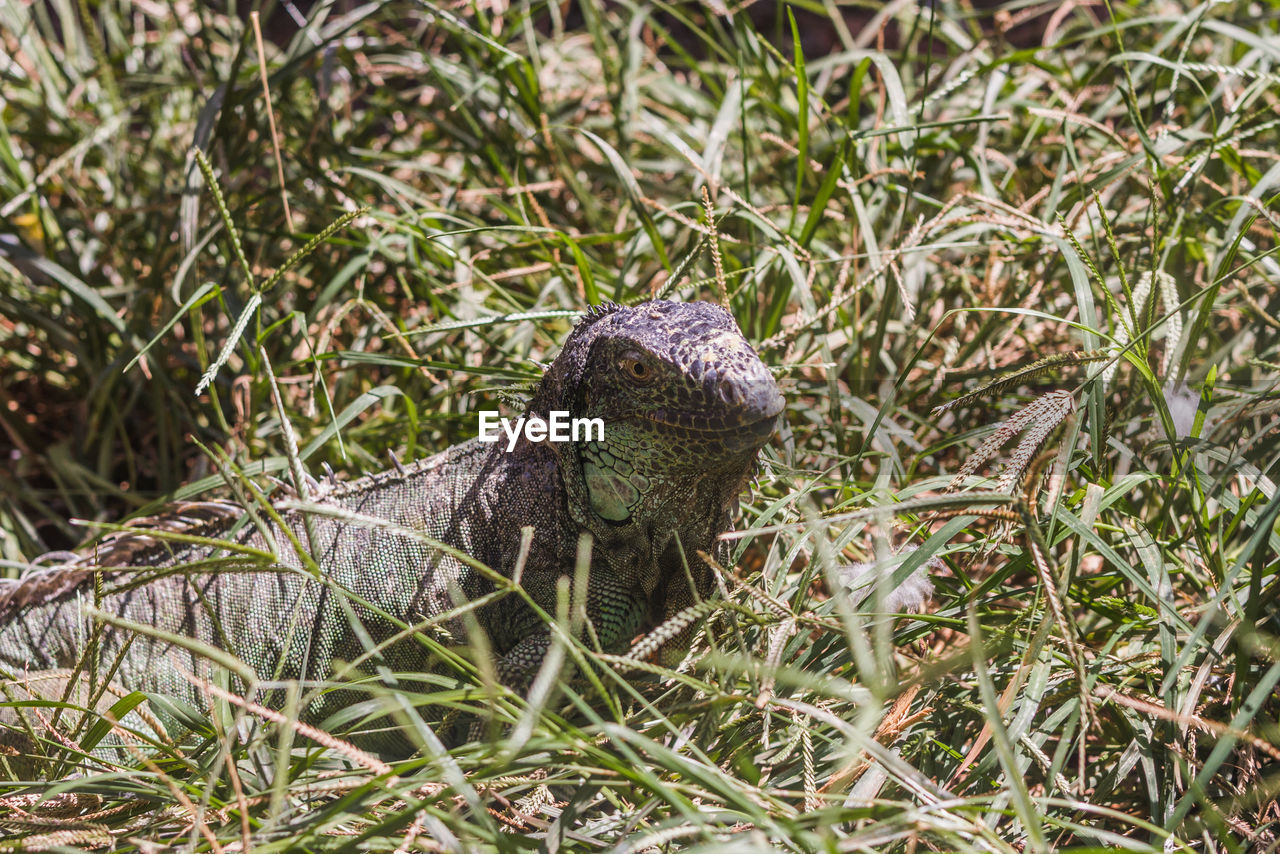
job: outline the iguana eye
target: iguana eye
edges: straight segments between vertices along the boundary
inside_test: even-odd
[[[640,383],[645,384],[651,381],[653,377],[653,370],[635,353],[626,353],[620,360],[619,365],[624,375],[631,380]]]

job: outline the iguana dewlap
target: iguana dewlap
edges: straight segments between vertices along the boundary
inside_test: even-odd
[[[105,569],[98,608],[159,632],[150,635],[103,623],[96,656],[104,673],[133,634],[111,682],[126,689],[160,693],[207,710],[209,701],[183,673],[209,674],[207,660],[162,635],[189,637],[235,655],[271,686],[286,680],[328,681],[339,662],[357,662],[364,678],[381,685],[396,683],[395,675],[437,672],[440,647],[473,645],[478,630],[504,684],[527,688],[550,645],[546,622],[517,594],[496,595],[494,581],[450,550],[462,553],[510,579],[518,570],[521,589],[546,613],[556,614],[559,579],[573,577],[582,533],[592,538],[583,637],[609,652],[625,652],[632,639],[710,593],[712,576],[697,552],[714,552],[784,404],[776,384],[727,311],[711,304],[655,301],[630,307],[597,308],[577,325],[534,393],[525,416],[548,418],[553,410],[604,420],[604,440],[569,442],[466,442],[424,460],[296,499],[279,513],[288,533],[259,508],[255,521],[238,526],[223,512],[187,532],[236,542],[267,557],[132,533],[61,566],[0,583],[0,678],[21,680],[24,672],[75,668],[93,627],[84,609],[94,601],[93,573]],[[301,718],[315,724],[368,695],[353,689],[311,693]],[[257,698],[279,706],[285,692],[269,689]],[[289,534],[315,559],[308,571]],[[533,527],[527,554],[521,554],[522,529]],[[483,600],[463,615],[460,605]]]

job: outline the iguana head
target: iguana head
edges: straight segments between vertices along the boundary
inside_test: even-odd
[[[729,311],[711,304],[653,301],[631,307],[609,306],[592,311],[576,328],[540,386],[530,411],[543,414],[552,409],[568,410],[575,418],[599,418],[604,424],[603,440],[581,441],[557,450],[564,468],[574,470],[570,492],[585,490],[585,502],[595,516],[611,524],[680,522],[681,513],[723,513],[724,505],[736,498],[753,469],[758,451],[773,435],[784,401],[772,376],[741,333]],[[714,506],[680,508],[683,502]]]

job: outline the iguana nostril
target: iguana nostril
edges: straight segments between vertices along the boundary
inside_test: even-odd
[[[775,382],[769,377],[767,383],[761,382],[753,386],[750,401],[752,409],[760,413],[761,417],[774,417],[780,414],[785,406],[785,400]]]

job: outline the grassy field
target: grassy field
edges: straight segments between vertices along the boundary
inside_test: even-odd
[[[1280,374],[1280,2],[1041,3],[982,10],[962,2],[756,5],[338,2],[264,7],[262,46],[241,4],[0,1],[0,526],[4,573],[93,534],[68,520],[109,521],[219,487],[218,453],[255,476],[288,467],[268,363],[309,466],[350,476],[428,454],[475,434],[478,410],[517,406],[584,307],[660,296],[725,302],[781,383],[789,407],[742,513],[720,603],[680,672],[615,671],[584,645],[582,659],[619,677],[508,709],[535,722],[521,741],[469,744],[390,765],[212,700],[202,732],[163,756],[85,757],[73,738],[28,780],[0,781],[0,849],[588,851],[1276,851],[1280,820],[1280,576],[1277,415]],[[832,581],[844,565],[878,558],[898,579],[928,559],[936,591],[922,615],[877,616],[874,599],[855,606]]]

